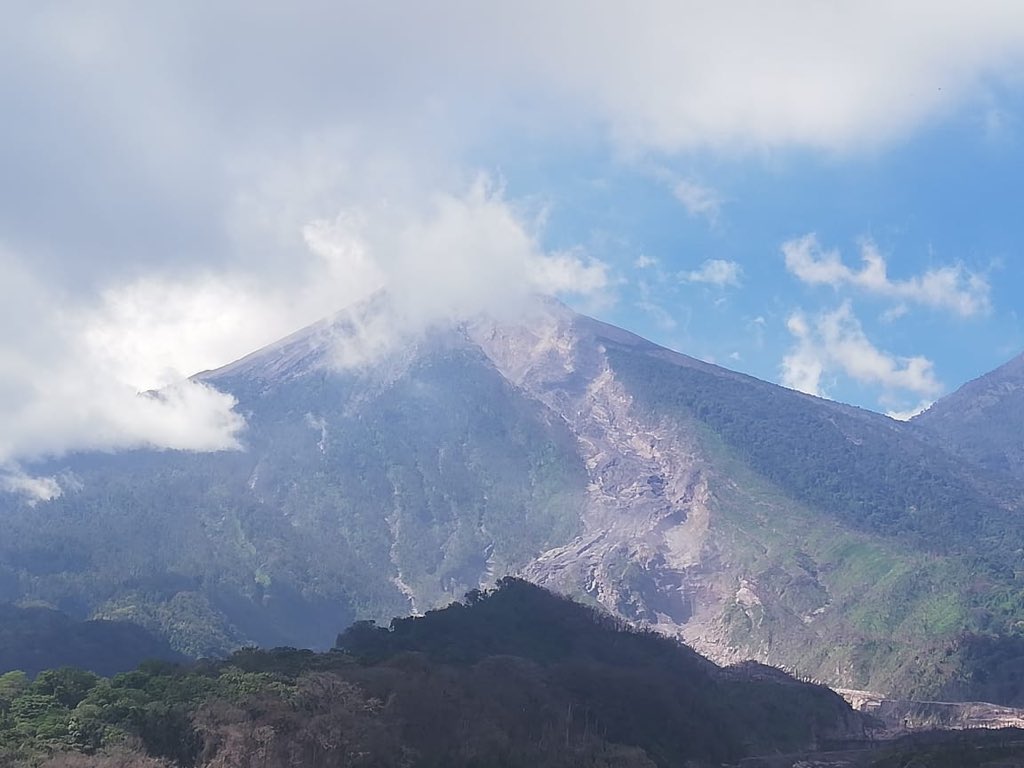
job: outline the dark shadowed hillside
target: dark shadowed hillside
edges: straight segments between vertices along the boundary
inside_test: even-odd
[[[169,765],[203,768],[363,765],[368,766],[523,766],[643,766],[714,765],[752,755],[810,749],[830,740],[863,737],[864,719],[832,692],[768,670],[722,669],[665,637],[628,630],[618,620],[518,580],[506,579],[493,591],[468,595],[467,601],[416,618],[396,619],[389,630],[359,623],[338,638],[345,650],[322,654],[286,649],[239,652],[225,662],[186,668],[152,665],[106,680],[72,670],[47,671],[34,682],[0,677],[0,751],[4,766],[50,752],[102,755],[134,737],[139,745],[121,765],[144,765],[144,759],[162,759]],[[60,755],[46,766],[74,765],[72,758]]]
[[[31,677],[45,669],[69,666],[77,667],[102,675],[111,675],[132,669],[145,660],[156,659],[171,661],[183,661],[185,657],[173,650],[166,641],[133,624],[113,621],[76,621],[57,611],[45,608],[21,608],[0,603],[0,674],[19,669]]]

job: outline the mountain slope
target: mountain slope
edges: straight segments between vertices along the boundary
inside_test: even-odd
[[[80,604],[95,615],[131,619],[166,632],[180,649],[197,654],[216,653],[245,642],[323,647],[355,616],[386,616],[435,605],[505,573],[543,549],[571,538],[578,525],[578,500],[586,477],[567,429],[538,404],[519,396],[478,351],[451,334],[439,333],[420,341],[395,368],[338,374],[313,364],[300,373],[284,364],[278,347],[245,364],[278,366],[270,376],[264,368],[229,367],[206,378],[234,394],[249,422],[245,451],[208,455],[141,452],[74,459],[60,470],[74,474],[78,482],[59,499],[31,507],[8,502],[11,536],[0,542],[0,556],[17,600],[21,583],[29,582],[32,597],[59,605]]]
[[[547,552],[523,571],[530,578],[570,593],[585,593],[621,615],[681,636],[717,660],[753,657],[854,687],[867,685],[899,690],[933,690],[952,670],[941,661],[953,637],[969,626],[969,614],[986,615],[987,608],[973,603],[968,585],[1003,565],[978,563],[981,551],[997,560],[990,545],[1009,546],[1013,511],[948,456],[907,427],[880,415],[813,398],[680,355],[588,318],[556,313],[545,321],[512,328],[484,324],[473,335],[508,378],[559,412],[577,433],[591,476],[582,535],[567,546]]]
[[[958,644],[967,632],[1002,636],[1024,617],[1015,551],[1024,545],[1012,493],[950,454],[923,430],[868,412],[807,396],[680,355],[544,300],[515,322],[477,318],[391,339],[383,354],[367,355],[366,333],[377,339],[395,308],[379,297],[199,379],[233,394],[248,422],[244,451],[211,455],[141,452],[73,457],[36,470],[73,478],[63,497],[29,507],[14,496],[0,497],[10,536],[0,540],[0,599],[44,601],[80,615],[130,619],[167,635],[178,649],[200,655],[250,643],[323,647],[349,621],[426,610],[511,572],[603,606],[617,615],[687,640],[720,662],[754,658],[837,684],[898,693],[935,693],[963,674]]]
[[[970,462],[989,471],[1013,478],[1016,482],[1024,482],[1024,353],[995,370],[966,384],[955,392],[940,400],[912,421],[933,434]]]

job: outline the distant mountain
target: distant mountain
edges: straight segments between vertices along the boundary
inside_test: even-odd
[[[915,418],[914,423],[931,432],[953,449],[957,454],[988,471],[1010,477],[1024,484],[1024,353],[995,370],[968,383]]]
[[[246,643],[322,647],[350,621],[424,611],[511,573],[602,606],[624,619],[684,639],[720,663],[751,658],[844,686],[910,695],[952,690],[969,697],[980,656],[1005,659],[1024,611],[1017,550],[1024,547],[1017,490],[998,476],[968,463],[925,427],[808,396],[681,355],[544,299],[515,321],[477,317],[406,335],[387,333],[400,309],[378,297],[198,379],[234,395],[248,423],[244,451],[206,455],[144,451],[78,456],[31,469],[72,478],[62,497],[30,507],[15,496],[0,496],[6,535],[0,541],[0,599],[41,601],[80,615],[129,619],[164,635],[182,652],[211,655]],[[366,337],[391,339],[386,354],[373,356]],[[1024,699],[1024,686],[1000,689],[1006,700]]]
[[[40,607],[22,608],[0,604],[0,674],[16,670],[32,676],[43,670],[71,666],[107,676],[130,670],[147,660],[184,661],[185,657],[173,650],[166,641],[133,624],[113,621],[76,621],[57,611]]]
[[[523,581],[504,579],[497,588],[421,617],[394,620],[390,630],[358,623],[340,637],[345,651],[318,655],[289,649],[241,651],[224,662],[180,668],[152,664],[108,681],[64,669],[44,674],[30,685],[14,680],[0,681],[0,764],[38,765],[41,756],[58,753],[46,766],[149,766],[161,758],[197,768],[233,766],[381,766],[550,768],[609,766],[645,768],[732,763],[747,756],[812,750],[836,741],[864,740],[869,721],[833,692],[756,665],[723,669],[662,635],[632,631],[611,616],[558,597]],[[91,762],[77,762],[71,755],[89,753]]]

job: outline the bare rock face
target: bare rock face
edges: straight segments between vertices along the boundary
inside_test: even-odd
[[[857,711],[870,715],[878,720],[882,727],[875,736],[891,736],[913,731],[1024,728],[1024,709],[1002,706],[981,702],[940,702],[894,699],[866,691],[839,689],[838,693]]]
[[[670,353],[632,335],[574,314],[558,304],[545,304],[526,324],[509,327],[481,320],[469,326],[468,334],[509,381],[559,414],[576,437],[588,478],[581,531],[572,541],[544,552],[519,570],[527,579],[564,593],[584,596],[624,619],[682,639],[722,664],[750,658],[777,664],[793,663],[785,648],[772,637],[777,632],[789,645],[795,632],[798,645],[812,645],[817,639],[811,627],[814,617],[797,618],[792,608],[759,585],[756,565],[730,551],[729,540],[738,533],[720,514],[713,481],[723,480],[685,419],[654,413],[638,405],[609,360],[606,344],[617,344],[658,356]],[[746,629],[738,634],[729,613],[738,612]],[[679,356],[686,365],[711,367]],[[829,600],[825,598],[813,610],[824,610]]]
[[[582,531],[570,542],[542,553],[521,571],[529,580],[570,593],[584,593],[615,614],[681,637],[697,611],[713,611],[719,601],[710,586],[708,562],[713,556],[709,535],[711,516],[708,506],[710,494],[695,444],[673,424],[644,418],[609,364],[604,347],[584,322],[560,306],[550,306],[527,326],[503,327],[481,322],[470,328],[470,335],[507,379],[560,415],[577,437],[579,450],[588,472],[586,500],[582,510]]]

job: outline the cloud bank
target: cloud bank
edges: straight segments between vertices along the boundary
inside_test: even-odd
[[[267,186],[279,186],[284,204],[264,211],[275,221],[290,213],[295,225],[339,211],[323,204],[336,184],[362,182],[362,203],[406,190],[459,189],[451,181],[491,150],[524,135],[552,141],[610,141],[623,156],[703,150],[760,152],[797,147],[851,153],[899,140],[930,120],[950,113],[984,94],[1024,73],[1024,6],[1010,0],[982,0],[941,9],[925,1],[848,3],[642,2],[639,7],[577,2],[464,3],[447,0],[426,5],[300,3],[278,8],[239,2],[169,4],[158,8],[113,0],[80,7],[30,3],[11,8],[0,35],[0,94],[8,109],[0,165],[18,184],[3,189],[0,226],[8,246],[80,281],[96,284],[112,272],[175,261],[216,268],[237,258],[229,219],[242,199],[262,196]],[[715,204],[704,188],[682,187],[682,198],[701,211]],[[373,164],[392,166],[391,172],[363,174]]]
[[[66,296],[42,284],[8,253],[0,250],[0,270],[5,278],[0,290],[0,391],[0,487],[36,498],[49,498],[59,494],[59,487],[53,479],[31,477],[19,468],[17,461],[57,455],[74,450],[108,450],[138,447],[209,451],[236,448],[244,420],[233,411],[234,399],[203,385],[182,381],[158,394],[143,395],[116,370],[108,368],[101,357],[91,353],[80,308]]]
[[[384,4],[302,3],[284,8],[243,2],[148,4],[111,0],[77,6],[28,3],[9,9],[0,36],[0,98],[7,107],[0,151],[0,268],[0,464],[8,467],[5,484],[25,487],[12,462],[69,451],[140,446],[213,450],[234,447],[242,425],[227,395],[184,383],[155,399],[137,392],[225,362],[386,285],[423,321],[482,306],[507,307],[532,290],[600,297],[615,285],[609,268],[577,248],[551,252],[539,243],[540,212],[524,211],[492,184],[472,182],[476,167],[501,167],[503,149],[525,136],[548,147],[588,141],[626,157],[707,150],[745,153],[794,148],[853,153],[902,138],[925,122],[960,107],[987,84],[1019,77],[1024,59],[1024,6],[1016,2],[985,0],[936,12],[933,2],[650,3],[630,7],[578,2]],[[966,314],[984,310],[982,287],[956,269],[907,282],[840,266],[838,282]],[[675,192],[698,215],[713,216],[719,201],[712,191],[692,184]],[[693,276],[719,285],[734,282],[740,273],[708,263]],[[808,269],[830,265],[812,249]]]
[[[344,210],[333,218],[311,220],[302,229],[307,258],[287,285],[275,287],[275,280],[242,272],[200,273],[181,277],[153,275],[109,287],[94,301],[68,296],[43,285],[8,252],[3,268],[8,278],[0,288],[0,328],[0,417],[5,425],[0,447],[0,486],[42,498],[54,488],[44,479],[27,477],[13,462],[77,451],[144,447],[204,451],[235,449],[245,422],[233,409],[234,398],[185,377],[201,370],[221,365],[384,288],[401,312],[386,316],[388,323],[367,326],[339,352],[339,365],[362,364],[386,352],[394,343],[434,324],[486,312],[502,318],[519,312],[535,294],[598,297],[611,288],[608,266],[580,251],[544,252],[536,238],[542,215],[531,218],[504,199],[501,187],[480,176],[461,195],[438,193],[415,208],[382,204]],[[140,395],[138,391],[159,387],[159,393]]]

